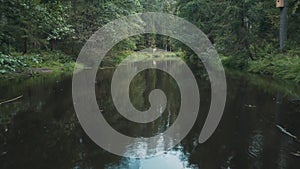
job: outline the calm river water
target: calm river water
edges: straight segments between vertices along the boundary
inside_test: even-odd
[[[210,84],[208,78],[200,68],[193,67],[192,70],[197,80],[200,92],[201,102],[197,121],[187,137],[172,149],[159,156],[143,159],[132,159],[114,155],[97,146],[85,133],[79,123],[73,107],[71,82],[73,78],[69,75],[49,75],[27,78],[7,80],[0,80],[0,102],[12,98],[23,95],[23,97],[15,101],[0,105],[0,169],[127,169],[181,169],[185,168],[216,169],[299,169],[300,165],[300,114],[300,91],[298,86],[284,82],[237,73],[226,72],[228,89],[225,111],[220,124],[211,138],[201,145],[197,141],[210,105]],[[110,92],[110,82],[115,69],[103,69],[98,71],[96,82],[96,94],[99,107],[107,121],[118,131],[127,135],[137,137],[147,137],[156,135],[166,130],[176,119],[180,104],[180,92],[176,83],[168,74],[152,69],[141,72],[132,81],[130,87],[130,96],[132,104],[139,110],[145,110],[149,107],[148,96],[150,91],[156,88],[162,89],[166,94],[168,101],[166,109],[157,120],[146,124],[133,123],[120,115],[114,106]],[[128,148],[128,152],[139,151],[135,147],[134,151]]]

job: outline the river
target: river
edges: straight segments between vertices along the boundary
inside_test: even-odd
[[[126,168],[139,169],[175,169],[190,168],[213,169],[217,168],[232,169],[298,169],[300,165],[300,123],[300,91],[297,85],[286,82],[230,71],[226,71],[227,85],[227,99],[224,114],[217,129],[209,140],[202,144],[198,144],[198,138],[210,106],[210,84],[208,78],[200,67],[192,66],[192,70],[198,83],[201,101],[198,117],[195,124],[190,132],[178,145],[159,156],[137,159],[121,157],[107,152],[94,143],[86,134],[79,123],[72,103],[72,75],[43,75],[27,78],[17,78],[0,81],[0,101],[13,98],[22,95],[20,99],[0,105],[0,169],[6,169],[121,169]],[[148,137],[161,133],[171,126],[176,119],[180,104],[180,92],[176,83],[169,75],[161,71],[150,69],[142,72],[135,76],[130,86],[130,96],[132,104],[139,110],[145,110],[149,107],[148,96],[150,91],[156,88],[162,89],[167,97],[168,102],[165,110],[159,118],[152,122],[144,124],[133,123],[119,114],[114,106],[110,92],[110,82],[115,69],[107,68],[98,71],[95,85],[98,104],[105,118],[113,128],[120,132],[133,137]],[[138,151],[137,147],[129,148],[127,153]]]

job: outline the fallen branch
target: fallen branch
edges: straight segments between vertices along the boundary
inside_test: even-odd
[[[296,151],[298,152],[291,152],[290,154],[297,157],[300,157],[300,151]]]
[[[298,142],[300,142],[299,138],[291,133],[289,132],[285,129],[279,125],[276,125],[277,128],[281,130],[280,131],[288,136],[289,136],[294,139]]]
[[[273,125],[277,128],[284,134],[285,134],[290,137],[294,139],[294,141],[298,142],[299,143],[300,143],[300,139],[296,136],[289,132],[281,126],[271,121],[266,118],[261,114],[259,112],[259,117],[260,115],[262,119],[268,123],[272,124]]]
[[[23,95],[21,95],[12,99],[7,100],[2,102],[0,102],[0,105],[7,103],[9,103],[19,99],[23,97]]]

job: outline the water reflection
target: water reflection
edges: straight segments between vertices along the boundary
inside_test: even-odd
[[[183,147],[179,145],[176,149],[166,152],[162,155],[150,158],[143,159],[127,158],[122,159],[122,161],[118,164],[110,164],[105,167],[107,169],[119,169],[130,168],[139,169],[137,168],[144,169],[162,168],[167,169],[197,169],[199,168],[195,165],[191,165],[188,163],[188,159],[190,155],[191,154],[184,154],[183,151]]]
[[[299,103],[295,99],[294,95],[290,95],[277,88],[271,89],[275,82],[268,80],[264,81],[260,79],[259,86],[255,85],[244,78],[233,75],[228,75],[228,98],[223,118],[216,132],[206,143],[199,145],[197,141],[210,104],[210,85],[205,77],[196,74],[202,74],[201,69],[193,67],[198,83],[201,96],[200,110],[196,123],[191,131],[180,144],[160,156],[144,159],[134,159],[124,158],[110,154],[94,144],[81,128],[78,122],[73,108],[71,94],[71,77],[67,76],[57,77],[50,76],[25,79],[1,80],[0,85],[0,101],[23,94],[23,98],[11,103],[0,105],[0,169],[70,169],[133,168],[191,168],[212,169],[216,168],[245,169],[259,168],[264,169],[298,169],[300,165],[299,157],[295,156],[296,152],[300,150],[300,143],[296,139],[281,131],[276,125],[280,125],[284,130],[299,138],[300,134],[300,122]],[[166,109],[158,119],[150,123],[144,124],[139,124],[128,121],[117,112],[113,105],[110,93],[110,83],[114,69],[104,69],[98,74],[96,86],[96,90],[99,107],[108,122],[118,131],[133,137],[141,139],[161,133],[171,126],[176,119],[180,101],[178,88],[174,80],[168,75],[158,71],[148,70],[139,74],[133,79],[130,90],[130,97],[133,105],[140,110],[145,110],[149,107],[148,96],[150,91],[155,88],[161,88],[165,93],[168,101]],[[138,149],[142,153],[148,151],[142,141],[137,139],[135,143],[127,149],[126,154]],[[157,148],[164,146],[165,140],[157,139]],[[300,94],[296,86],[292,86],[294,93]],[[267,89],[261,86],[267,86]]]
[[[186,72],[187,67],[184,62],[179,59],[175,59],[168,61],[157,61],[154,66],[152,61],[130,62],[124,65],[119,66],[115,71],[112,80],[112,96],[107,98],[100,99],[112,99],[115,106],[111,105],[103,105],[103,113],[115,114],[117,115],[121,114],[117,123],[116,129],[124,128],[124,125],[117,125],[124,121],[131,126],[124,131],[130,131],[138,125],[138,128],[145,128],[149,131],[134,132],[139,137],[130,141],[125,153],[121,152],[122,156],[143,158],[160,154],[164,151],[168,150],[181,141],[185,136],[193,125],[196,119],[198,111],[199,97],[198,89],[194,90],[197,86],[196,82],[193,76],[188,76]],[[118,148],[122,148],[123,142],[127,142],[127,138],[122,136],[118,136],[122,143],[113,143],[118,145]],[[115,153],[120,154],[120,150],[115,148],[116,146],[107,145],[108,149]],[[131,101],[142,109],[147,111],[138,111],[135,107],[131,106]],[[119,111],[107,111],[105,107],[116,107]],[[143,95],[131,95],[131,100],[129,97],[129,92],[138,93],[143,93]],[[144,133],[151,135],[151,137],[140,136]],[[172,107],[177,108],[177,110],[171,110]],[[108,143],[110,144],[113,142],[118,142],[113,140]],[[149,102],[150,106],[143,104]],[[139,75],[132,79],[137,73]],[[126,117],[128,120],[124,119],[122,116]],[[164,70],[159,72],[157,69]],[[138,82],[144,81],[143,84]],[[167,91],[165,95],[163,91]],[[194,100],[195,104],[191,104]],[[107,138],[110,138],[107,133]],[[127,150],[130,149],[130,154]],[[134,154],[137,150],[137,155]],[[154,129],[152,131],[150,127]]]

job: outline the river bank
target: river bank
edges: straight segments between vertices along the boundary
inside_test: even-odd
[[[76,57],[57,52],[45,52],[41,53],[23,55],[16,53],[10,55],[0,54],[0,78],[12,78],[22,76],[34,76],[39,74],[58,73],[56,74],[65,73],[69,73],[71,74],[76,63]],[[277,53],[279,54],[270,54],[258,59],[245,61],[244,58],[229,56],[221,56],[222,63],[225,68],[242,71],[263,76],[272,77],[276,79],[285,80],[297,83],[300,83],[300,61],[298,53],[289,53],[283,54]],[[186,60],[183,53],[179,52],[170,52],[160,51],[153,53],[152,51],[132,52],[125,51],[114,56],[107,56],[100,66],[101,68],[110,67],[114,67],[123,61],[129,54],[131,61],[147,60],[152,59],[157,60],[177,58],[179,57]]]
[[[269,54],[264,57],[259,58],[254,60],[247,60],[246,62],[244,58],[235,57],[231,56],[222,56],[221,59],[224,67],[229,68],[227,69],[239,70],[254,74],[256,74],[264,76],[270,76],[276,79],[285,80],[291,81],[296,83],[300,83],[300,63],[299,54],[296,52],[292,53],[289,52],[285,53]]]
[[[23,55],[19,53],[13,53],[9,55],[5,54],[0,54],[0,78],[11,78],[23,76],[33,76],[38,74],[59,73],[72,73],[73,69],[75,65],[75,61],[74,57],[58,52],[43,52],[41,53],[35,53],[27,54]]]
[[[8,55],[4,54],[0,54],[0,78],[11,78],[23,76],[33,76],[41,74],[57,73],[55,74],[65,73],[69,74],[73,73],[74,68],[76,64],[76,57],[64,54],[60,52],[43,52],[41,53],[35,53],[23,55],[19,53],[15,53]],[[146,51],[138,52],[126,51],[115,54],[115,56],[106,56],[100,66],[100,68],[114,67],[130,56],[130,60],[127,61],[134,62],[144,60],[149,60],[149,59],[158,61],[164,59],[172,59],[177,58],[182,56],[182,53],[176,52],[178,53],[173,52],[159,51],[155,52],[144,50]]]

